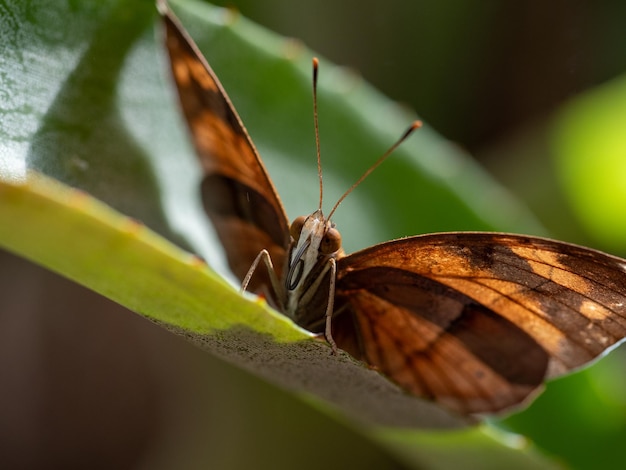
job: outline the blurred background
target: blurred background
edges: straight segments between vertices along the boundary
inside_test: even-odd
[[[219,2],[277,33],[296,38],[332,62],[352,68],[388,96],[416,110],[423,120],[468,152],[502,184],[529,206],[552,236],[626,256],[626,132],[626,39],[624,31],[626,3],[618,0],[593,2],[574,0],[511,2],[475,0],[441,2],[388,0],[383,3],[366,0],[299,2],[284,0]],[[7,468],[204,468],[202,462],[212,461],[214,468],[243,468],[245,460],[222,443],[240,441],[254,459],[277,457],[285,469],[295,462],[317,468],[320,454],[332,456],[332,468],[343,468],[360,460],[363,468],[380,468],[386,458],[358,437],[348,437],[318,414],[309,412],[286,393],[277,403],[275,391],[245,374],[240,375],[190,345],[116,305],[5,252],[0,258],[0,455]],[[623,347],[588,371],[553,383],[528,411],[498,424],[531,437],[541,448],[574,468],[605,468],[623,460],[623,443],[626,436],[626,363]],[[254,388],[257,400],[248,404],[237,395]],[[295,424],[306,420],[300,440],[292,437]],[[301,457],[308,454],[318,456],[303,464]],[[341,449],[358,449],[356,456]],[[280,443],[290,440],[289,452]]]

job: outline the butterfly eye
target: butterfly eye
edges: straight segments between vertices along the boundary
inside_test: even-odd
[[[299,238],[306,219],[306,217],[304,216],[299,216],[293,221],[290,227],[290,234],[296,242]]]
[[[326,232],[324,236],[320,245],[320,251],[324,254],[330,254],[335,252],[341,248],[341,236],[338,230],[334,228],[329,228]]]

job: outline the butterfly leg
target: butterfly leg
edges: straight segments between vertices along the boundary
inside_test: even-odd
[[[335,288],[336,278],[336,262],[334,258],[329,259],[330,271],[330,279],[329,294],[325,317],[325,336],[332,349],[332,354],[337,354],[338,348],[332,336],[332,317],[334,309]]]
[[[242,292],[246,291],[250,281],[258,266],[261,261],[263,261],[268,272],[272,286],[276,293],[280,292],[280,284],[275,272],[271,258],[267,250],[263,249],[257,256],[250,267],[247,273],[242,282],[240,291]]]

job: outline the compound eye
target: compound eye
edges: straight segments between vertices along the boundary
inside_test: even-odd
[[[303,227],[306,220],[306,216],[299,216],[293,221],[290,227],[290,234],[292,238],[296,241],[298,241]]]
[[[329,228],[326,232],[322,239],[320,246],[320,250],[323,254],[328,255],[333,253],[337,251],[341,248],[341,236],[338,230],[334,228]]]

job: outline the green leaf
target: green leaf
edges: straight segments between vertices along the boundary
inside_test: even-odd
[[[626,205],[626,185],[623,178],[626,173],[626,136],[624,132],[626,126],[626,77],[620,77],[574,99],[563,108],[555,120],[552,144],[559,178],[568,200],[586,231],[596,240],[611,251],[626,254],[624,243],[626,236],[626,219],[621,216]]]

